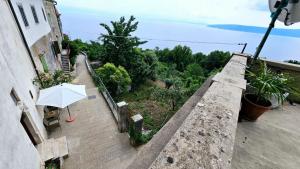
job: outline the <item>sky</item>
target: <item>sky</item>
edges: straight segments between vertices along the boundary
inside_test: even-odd
[[[270,21],[270,14],[268,4],[268,0],[58,0],[59,8],[64,10],[83,11],[97,14],[98,13],[111,13],[117,15],[134,15],[140,18],[177,21],[198,23],[207,24],[235,24],[257,26],[267,27]],[[283,24],[277,21],[276,27],[281,28],[296,29],[300,29],[300,24],[297,24],[287,27]]]

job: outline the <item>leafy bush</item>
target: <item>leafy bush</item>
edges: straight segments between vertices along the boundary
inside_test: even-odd
[[[157,89],[152,93],[152,97],[153,97],[157,100],[161,101],[164,100],[168,100],[168,101],[170,104],[172,110],[176,110],[175,109],[179,104],[182,101],[183,97],[183,92],[179,85],[174,84],[173,86],[168,89],[155,88]]]
[[[212,51],[206,58],[201,61],[202,63],[202,67],[204,67],[207,71],[208,72],[212,71],[212,70],[224,67],[230,59],[231,58],[231,54],[228,52],[216,51]]]
[[[77,56],[82,49],[85,49],[85,45],[84,44],[80,39],[76,39],[73,41],[70,39],[68,35],[64,34],[64,38],[62,42],[62,45],[64,49],[70,49],[70,53],[69,56],[70,62],[73,68],[74,64],[75,66]]]
[[[114,64],[110,63],[106,63],[105,65],[97,69],[96,70],[96,75],[101,78],[104,84],[107,88],[111,94],[111,95],[116,96],[117,93],[122,93],[127,91],[128,85],[129,87],[131,83],[131,79],[128,73],[125,69],[124,67],[120,66],[116,67]]]
[[[87,50],[86,50],[88,57],[89,60],[93,61],[97,60],[101,60],[102,58],[101,56],[104,54],[102,53],[103,51],[104,50],[102,45],[98,42],[94,41],[90,41],[89,45],[88,43],[87,46]]]
[[[64,83],[68,83],[71,82],[72,78],[70,75],[66,74],[64,74],[64,72],[60,70],[58,70],[53,73],[54,74],[48,73],[41,73],[40,76],[40,80],[38,77],[34,79],[33,83],[39,85],[41,89],[49,88],[50,87]]]
[[[184,72],[184,76],[188,78],[189,77],[193,78],[194,79],[205,79],[205,77],[203,76],[205,76],[203,68],[201,67],[202,66],[196,63],[192,63],[194,64],[189,64],[185,70]]]

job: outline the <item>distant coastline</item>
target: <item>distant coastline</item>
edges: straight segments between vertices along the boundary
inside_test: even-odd
[[[266,32],[267,28],[262,27],[250,26],[243,25],[225,24],[216,24],[212,25],[208,25],[208,27],[216,28],[226,30],[230,30],[246,32],[251,33],[258,33],[262,34]],[[274,28],[271,33],[271,35],[285,36],[290,37],[300,38],[300,29],[284,29]]]

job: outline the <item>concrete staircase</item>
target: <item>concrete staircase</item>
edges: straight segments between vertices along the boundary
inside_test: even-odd
[[[37,144],[37,149],[40,155],[42,161],[45,162],[52,159],[60,158],[62,159],[67,157],[68,155],[68,147],[66,138],[65,136],[57,139],[54,139],[52,138],[45,141],[38,145]]]
[[[70,74],[70,65],[69,54],[69,50],[65,49],[62,50],[61,58],[62,66],[62,70],[65,72],[63,73]]]

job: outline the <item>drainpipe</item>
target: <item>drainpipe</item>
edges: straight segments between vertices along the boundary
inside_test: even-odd
[[[20,32],[21,36],[22,39],[26,49],[30,57],[31,62],[34,68],[36,74],[38,78],[41,83],[41,87],[43,88],[43,83],[42,83],[40,75],[37,69],[37,67],[34,61],[33,56],[31,52],[30,47],[29,47],[25,37],[24,32],[23,32],[19,22],[15,11],[12,4],[11,0],[7,0],[10,8],[12,12],[14,18],[16,22],[18,28]]]

